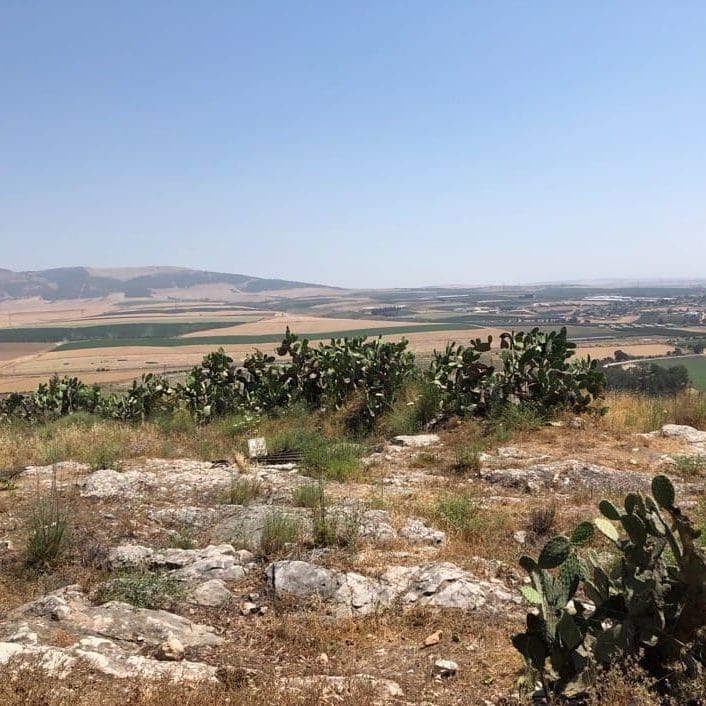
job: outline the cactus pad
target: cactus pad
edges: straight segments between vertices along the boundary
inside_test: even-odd
[[[575,546],[579,546],[585,544],[591,540],[594,535],[594,527],[592,523],[588,522],[582,522],[574,528],[569,541]]]
[[[547,569],[556,568],[565,562],[571,552],[571,544],[568,538],[560,535],[549,540],[544,546],[538,558],[538,564],[540,568]]]
[[[615,526],[611,522],[606,519],[602,517],[599,517],[594,520],[595,525],[606,537],[614,542],[618,542],[619,538],[619,534]]]
[[[665,509],[670,509],[674,506],[675,494],[674,486],[670,480],[666,475],[658,475],[653,478],[652,483],[652,493],[659,506]]]

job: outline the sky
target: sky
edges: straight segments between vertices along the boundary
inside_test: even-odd
[[[597,278],[706,277],[706,2],[594,1],[353,0],[149,1],[1,0],[0,5],[0,267],[22,271],[76,265],[107,266],[174,265],[355,287],[384,287],[531,282]]]

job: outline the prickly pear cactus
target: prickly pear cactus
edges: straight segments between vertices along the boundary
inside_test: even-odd
[[[522,594],[535,609],[527,617],[527,629],[514,637],[513,644],[522,654],[534,680],[540,680],[548,696],[560,693],[571,695],[585,689],[598,667],[635,659],[657,680],[665,677],[667,666],[682,663],[695,664],[701,657],[691,646],[706,626],[706,557],[695,541],[700,534],[677,505],[675,487],[667,476],[659,475],[652,480],[652,496],[628,492],[621,509],[606,499],[599,503],[600,517],[576,527],[569,538],[560,536],[550,539],[541,550],[537,561],[524,556],[519,563],[530,575],[530,585],[523,587]],[[595,526],[613,550],[607,556],[588,550],[584,561],[577,553],[577,549],[591,542]]]

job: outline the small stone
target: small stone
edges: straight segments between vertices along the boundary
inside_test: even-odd
[[[156,659],[162,661],[180,661],[184,659],[185,655],[185,649],[183,644],[176,638],[170,638],[158,646],[155,655]]]
[[[193,591],[189,598],[189,602],[198,605],[209,607],[221,607],[230,601],[233,595],[222,580],[218,579],[212,579],[201,584]]]
[[[638,463],[637,461],[638,460],[630,458],[632,459],[629,459],[629,464],[634,466],[639,464]]]
[[[329,658],[327,654],[326,653],[322,653],[318,655],[316,659],[317,663],[323,666],[327,666],[329,663]]]
[[[513,533],[513,538],[518,544],[523,545],[526,543],[527,536],[527,532],[524,530],[518,530]]]
[[[435,661],[433,669],[433,673],[435,676],[439,676],[443,678],[449,678],[455,676],[458,671],[458,665],[454,661],[440,659]]]
[[[393,445],[415,448],[425,447],[438,444],[441,440],[437,434],[419,434],[417,435],[400,435],[396,436],[391,440]]]
[[[427,636],[424,640],[423,647],[429,647],[437,644],[440,642],[442,635],[442,631],[437,631]]]
[[[252,602],[247,601],[240,605],[240,610],[242,615],[248,615],[256,613],[258,610],[258,605]]]

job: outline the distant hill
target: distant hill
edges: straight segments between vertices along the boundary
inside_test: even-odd
[[[99,297],[121,293],[128,297],[151,297],[158,290],[183,289],[203,285],[223,284],[239,292],[252,294],[302,288],[321,288],[321,285],[285,280],[260,278],[246,275],[223,273],[172,267],[126,268],[106,269],[78,267],[70,267],[38,271],[16,272],[0,268],[0,300],[40,297],[48,301]]]

